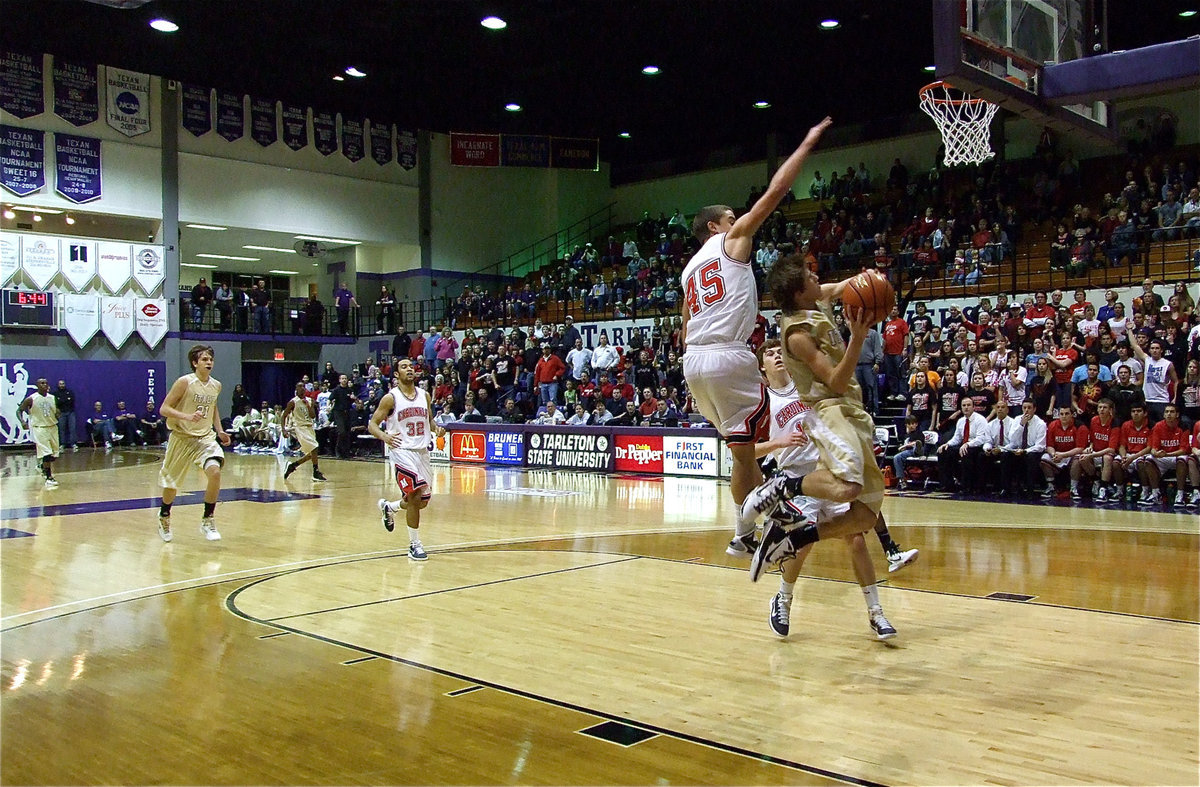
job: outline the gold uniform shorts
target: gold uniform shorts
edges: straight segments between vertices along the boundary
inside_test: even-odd
[[[814,406],[820,421],[806,426],[809,435],[818,448],[820,458],[818,466],[828,469],[840,480],[863,485],[858,499],[876,514],[880,512],[884,495],[884,480],[874,454],[874,420],[862,407],[834,401],[828,403],[820,402]]]
[[[162,467],[160,472],[159,485],[164,488],[178,489],[189,469],[195,467],[202,471],[209,461],[214,461],[223,466],[224,454],[214,432],[204,437],[196,437],[172,431],[169,437]]]

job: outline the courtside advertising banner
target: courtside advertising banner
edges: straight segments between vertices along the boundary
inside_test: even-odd
[[[0,186],[18,196],[24,197],[41,190],[45,185],[45,136],[44,131],[0,125]]]
[[[114,293],[119,292],[125,287],[131,276],[131,246],[127,244],[101,241],[98,245],[98,271],[104,285],[109,291]]]
[[[148,74],[105,67],[107,96],[106,113],[108,125],[125,135],[131,137],[150,132],[150,78]]]
[[[62,239],[62,272],[65,280],[75,292],[83,292],[95,277],[97,273],[97,247],[95,241],[85,241],[74,239]]]
[[[631,435],[616,432],[613,436],[614,466],[617,471],[626,472],[660,474],[664,473],[664,437],[660,434]]]
[[[450,446],[451,434],[448,432],[440,436],[436,436],[432,446],[429,451],[430,458],[435,461],[446,462],[450,462]]]
[[[6,285],[16,274],[20,266],[20,248],[22,241],[22,235],[3,233],[0,236],[0,286]]]
[[[520,466],[524,464],[525,456],[525,439],[523,432],[492,431],[487,434],[485,458],[488,464],[511,465]]]
[[[612,457],[609,435],[567,431],[559,427],[545,431],[531,431],[526,433],[526,463],[528,467],[545,467],[563,470],[590,470],[607,471],[611,469]]]
[[[714,477],[718,476],[718,462],[719,440],[714,437],[693,437],[665,436],[663,440],[663,473],[670,475],[688,475]]]
[[[165,275],[163,247],[144,245],[133,247],[133,277],[145,295],[152,295],[162,285]]]
[[[99,296],[88,294],[64,294],[63,299],[64,304],[63,321],[63,326],[66,330],[78,347],[83,347],[94,337],[99,330]]]
[[[45,290],[60,270],[60,238],[35,235],[24,235],[22,239],[22,250],[21,255],[22,267],[26,275],[38,290]]]
[[[155,348],[167,334],[167,303],[165,299],[145,299],[139,298],[134,300],[135,308],[135,322],[137,332],[150,349]]]
[[[101,310],[100,321],[101,329],[112,345],[119,349],[134,331],[134,299],[102,296],[100,310]]]
[[[482,432],[452,432],[450,442],[450,458],[454,461],[458,461],[474,463],[485,463],[486,434]]]

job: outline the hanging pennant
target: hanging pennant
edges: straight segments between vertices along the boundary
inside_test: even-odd
[[[361,119],[350,119],[342,116],[342,146],[343,154],[350,162],[356,162],[362,159],[364,154],[363,123]]]
[[[98,272],[105,287],[109,292],[116,293],[124,289],[131,277],[131,246],[128,244],[100,241],[98,245],[98,253],[97,258]]]
[[[335,118],[332,113],[324,112],[313,112],[313,125],[314,145],[317,151],[324,156],[332,155],[338,148]]]
[[[97,121],[99,117],[97,65],[55,60],[53,64],[53,105],[54,113],[74,126],[78,127],[87,125]]]
[[[392,162],[392,126],[388,124],[370,122],[370,129],[371,151],[372,157],[376,163],[382,166]]]
[[[267,147],[275,143],[277,134],[276,101],[251,97],[251,138],[262,146]]]
[[[163,247],[146,245],[142,246],[135,245],[132,250],[133,256],[133,278],[146,295],[152,295],[162,284],[165,274]]]
[[[20,249],[23,236],[11,233],[0,234],[0,286],[6,285],[16,274],[20,266]]]
[[[239,94],[217,91],[217,107],[216,126],[218,135],[231,142],[242,138],[244,134],[245,116],[243,97]]]
[[[0,184],[7,190],[18,196],[24,197],[40,190],[45,186],[45,133],[39,130],[0,125]]]
[[[44,291],[60,270],[59,238],[40,235],[23,235],[22,239],[21,260],[23,270],[36,289]]]
[[[43,79],[43,58],[41,54],[28,54],[4,50],[0,55],[0,108],[18,118],[24,119],[41,114],[44,110]]]
[[[404,170],[412,170],[417,164],[417,140],[415,132],[408,130],[400,130],[398,133],[397,144],[397,161]]]
[[[153,349],[166,337],[168,324],[167,315],[167,303],[165,299],[147,299],[137,298],[135,302],[135,320],[137,332],[149,348]]]
[[[181,92],[181,105],[180,122],[182,127],[196,137],[200,137],[210,132],[212,128],[212,92],[211,88],[189,85],[184,85]]]
[[[134,298],[101,296],[100,301],[100,325],[101,329],[114,348],[119,349],[133,332],[134,328],[134,319],[133,314]]]
[[[282,104],[282,122],[283,140],[286,146],[293,150],[300,150],[308,145],[307,120],[307,109],[301,106]]]
[[[106,67],[107,122],[110,126],[126,136],[137,136],[150,131],[150,78],[148,74]]]
[[[75,292],[83,292],[97,275],[97,248],[95,242],[72,239],[62,239],[62,269],[63,277]]]
[[[100,325],[99,296],[88,294],[65,294],[64,299],[63,325],[78,347],[86,345],[97,333]]]
[[[97,139],[60,133],[55,133],[56,179],[55,189],[58,194],[75,203],[84,203],[99,199],[102,195],[101,160],[101,141]]]

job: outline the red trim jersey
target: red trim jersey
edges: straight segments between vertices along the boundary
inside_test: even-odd
[[[1064,452],[1079,448],[1084,448],[1088,446],[1090,438],[1090,433],[1087,427],[1081,424],[1076,425],[1069,429],[1064,429],[1060,420],[1056,419],[1049,426],[1047,430],[1047,446],[1058,452]]]
[[[1179,426],[1172,427],[1164,420],[1155,424],[1150,435],[1150,444],[1152,449],[1161,450],[1169,453],[1173,453],[1189,447],[1189,438],[1186,432]]]
[[[1090,429],[1091,449],[1096,452],[1111,448],[1114,452],[1118,450],[1120,445],[1120,426],[1114,418],[1107,426],[1102,423],[1099,415],[1091,418]]]
[[[1149,446],[1151,431],[1148,421],[1139,429],[1131,419],[1121,425],[1120,432],[1120,444],[1128,454],[1136,454]]]
[[[748,261],[734,260],[724,252],[725,232],[710,237],[686,265],[681,277],[685,299],[685,306],[689,315],[686,340],[688,345],[700,345],[745,343],[753,332],[758,314],[757,290],[751,265]]]

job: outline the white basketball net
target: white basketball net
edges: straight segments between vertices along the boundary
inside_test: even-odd
[[[993,157],[994,153],[990,147],[990,124],[998,108],[996,104],[971,96],[951,87],[942,81],[927,86],[920,91],[920,105],[922,110],[934,120],[941,134],[945,147],[945,164],[952,167],[961,164],[978,164]]]

